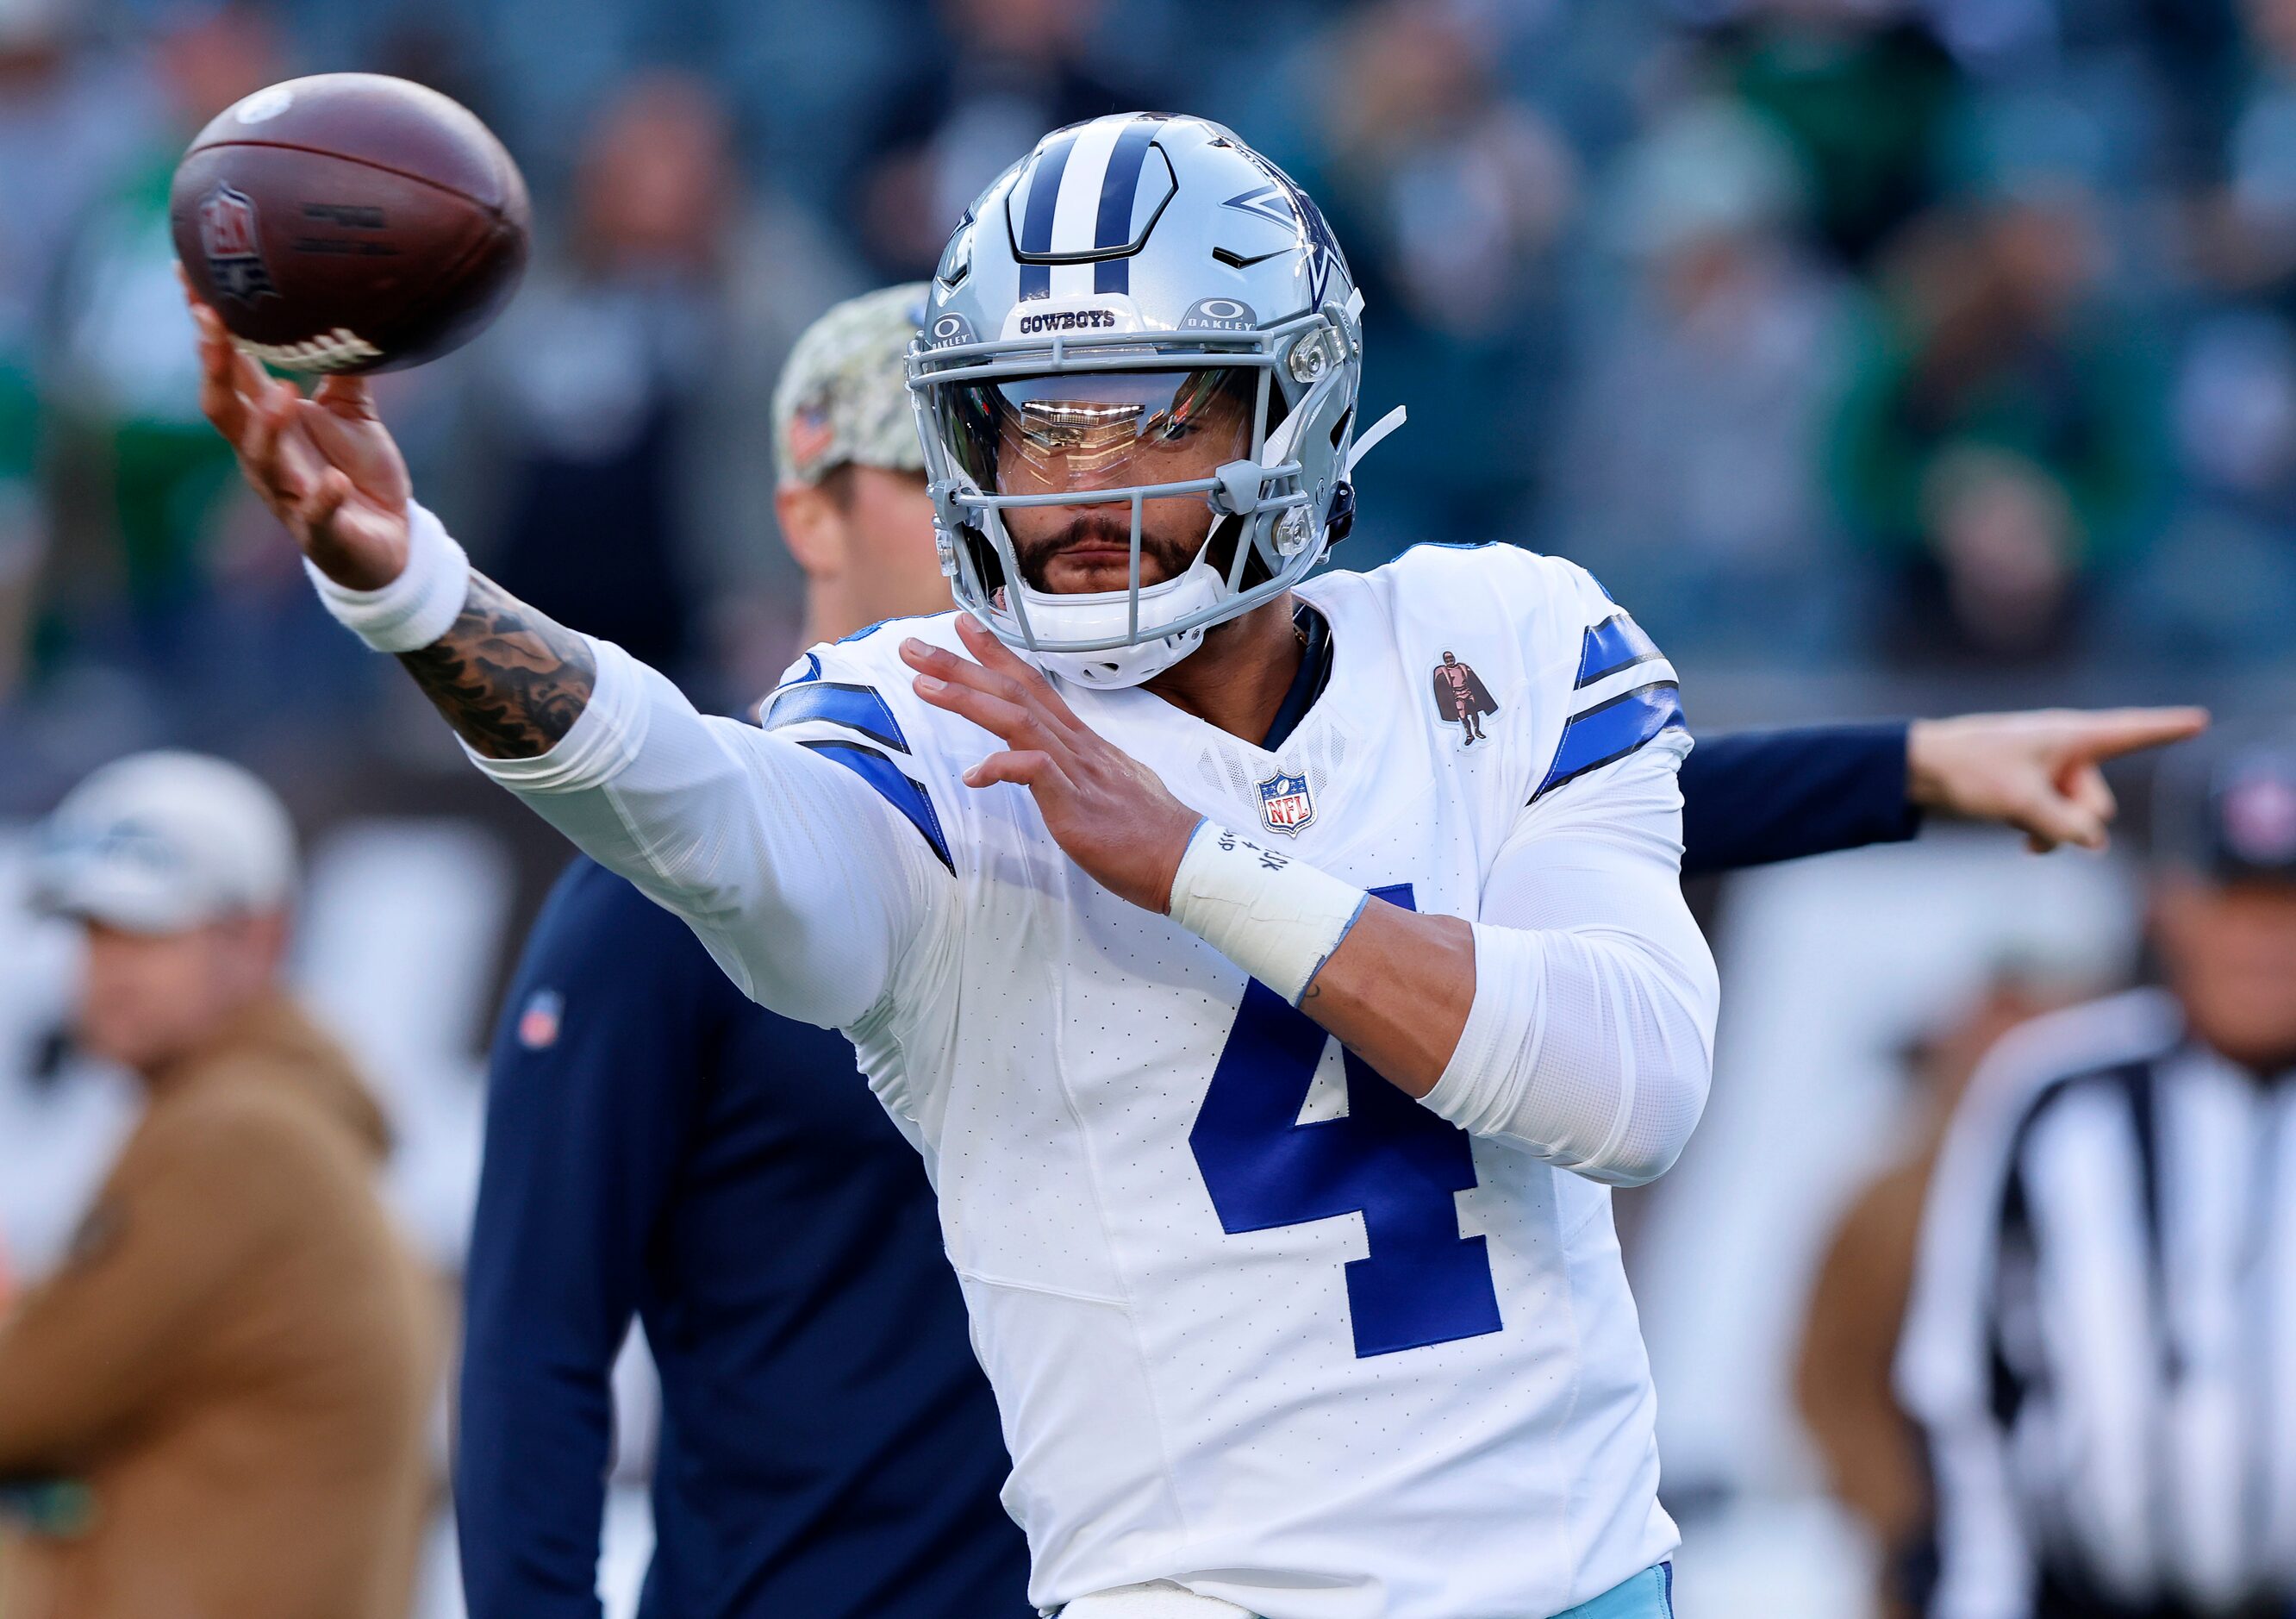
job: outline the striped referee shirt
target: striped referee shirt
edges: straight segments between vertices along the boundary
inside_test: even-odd
[[[1916,1278],[1897,1369],[1901,1397],[1929,1434],[1938,1493],[1939,1566],[1933,1619],[2064,1619],[2068,1616],[2284,1614],[2296,1589],[2296,1073],[2263,1080],[2196,1043],[2166,993],[2144,990],[2054,1015],[2016,1032],[1986,1063],[1956,1120],[1929,1195]]]

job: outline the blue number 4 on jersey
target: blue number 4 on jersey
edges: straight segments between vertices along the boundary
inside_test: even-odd
[[[1343,1053],[1349,1112],[1339,1119],[1298,1122],[1330,1034],[1256,980],[1249,984],[1191,1133],[1191,1146],[1225,1231],[1234,1235],[1362,1212],[1370,1253],[1345,1266],[1356,1355],[1366,1357],[1496,1332],[1502,1327],[1485,1237],[1460,1236],[1455,1194],[1477,1185],[1470,1137],[1414,1101],[1352,1053]],[[1374,890],[1374,897],[1415,909],[1408,884]]]

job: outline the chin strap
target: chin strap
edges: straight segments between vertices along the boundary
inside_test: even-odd
[[[1341,386],[1344,373],[1335,366],[1305,394],[1265,442],[1259,464],[1271,469],[1294,458],[1295,451],[1308,422],[1321,407],[1325,399]]]
[[[1385,438],[1406,423],[1407,417],[1406,407],[1398,406],[1384,415],[1365,433],[1357,437],[1351,445],[1343,470],[1343,476],[1351,479],[1357,466],[1364,457]]]

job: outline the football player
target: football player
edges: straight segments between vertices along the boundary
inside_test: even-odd
[[[924,1154],[1015,1464],[1006,1499],[1029,1535],[1038,1605],[1096,1615],[1633,1615],[1667,1612],[1673,1528],[1658,1505],[1649,1377],[1610,1223],[1607,1188],[1662,1171],[1703,1104],[1717,992],[1711,961],[1680,900],[1678,762],[1688,746],[1670,665],[1581,570],[1508,547],[1423,547],[1374,573],[1308,575],[1351,519],[1353,466],[1387,424],[1357,433],[1361,299],[1314,203],[1226,129],[1193,119],[1128,114],[1058,131],[983,193],[939,267],[912,377],[955,613],[896,622],[802,657],[753,727],[700,716],[653,671],[538,614],[480,576],[419,505],[361,383],[332,379],[308,401],[238,359],[204,314],[209,413],[305,550],[324,600],[373,646],[399,654],[484,769],[689,925],[742,990],[776,1011],[847,1031],[891,1117]],[[1474,671],[1474,727],[1430,700],[1444,662]]]
[[[475,1619],[594,1615],[598,1529],[611,1448],[610,1375],[634,1314],[656,1346],[666,1421],[652,1483],[657,1539],[642,1611],[715,1619],[796,1611],[818,1619],[973,1619],[1025,1612],[1026,1548],[996,1499],[1008,1466],[918,1162],[860,1083],[847,1041],[746,1001],[677,918],[586,858],[570,867],[530,936],[493,1047],[484,1172],[467,1275],[455,1494],[466,1604]],[[1683,768],[1685,871],[1908,834],[1918,802],[1993,808],[2079,836],[2077,796],[2052,785],[2098,754],[2128,745],[2161,717],[2061,715],[1853,726],[1702,739]],[[806,575],[808,639],[839,640],[887,617],[940,611],[948,601],[903,368],[929,289],[910,284],[836,306],[799,339],[774,394],[781,528]],[[755,1232],[799,1229],[805,1244],[759,1244]]]

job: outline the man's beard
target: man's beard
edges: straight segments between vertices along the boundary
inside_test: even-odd
[[[1050,594],[1046,580],[1049,563],[1058,554],[1070,547],[1090,540],[1128,547],[1131,531],[1128,514],[1119,520],[1110,507],[1085,508],[1055,533],[1029,542],[1013,536],[1013,549],[1022,579],[1035,591]],[[1177,578],[1193,563],[1203,541],[1185,542],[1153,532],[1144,524],[1141,540],[1141,581],[1144,587]]]

